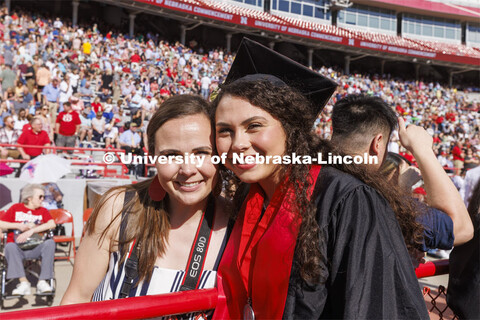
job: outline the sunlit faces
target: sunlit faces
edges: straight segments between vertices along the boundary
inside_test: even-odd
[[[217,178],[217,171],[215,166],[211,162],[211,158],[213,150],[213,137],[210,122],[206,115],[202,114],[197,114],[175,119],[169,120],[158,129],[155,135],[155,154],[165,156],[182,156],[194,154],[200,156],[205,156],[205,160],[201,166],[197,167],[198,164],[187,163],[179,164],[174,163],[166,164],[162,164],[156,163],[159,181],[162,186],[169,195],[170,201],[176,202],[180,205],[194,205],[206,199],[212,190]]]
[[[264,156],[284,155],[286,150],[286,135],[282,127],[281,123],[270,114],[262,109],[251,104],[245,100],[228,95],[223,97],[218,106],[216,112],[215,127],[216,125],[216,143],[218,154],[227,153],[228,155],[226,165],[231,170],[243,181],[249,183],[261,182],[273,183],[277,183],[279,178],[278,174],[281,165],[273,164],[232,164],[233,153],[248,155],[253,155],[258,154]]]

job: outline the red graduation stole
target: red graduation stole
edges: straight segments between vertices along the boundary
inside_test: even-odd
[[[269,204],[260,221],[264,198],[263,189],[257,184],[252,184],[248,195],[243,205],[232,232],[218,269],[217,282],[219,296],[213,319],[243,319],[243,309],[247,302],[247,298],[251,298],[256,319],[281,319],[283,315],[287,294],[295,247],[301,219],[297,213],[292,210],[295,201],[293,188],[288,186],[287,179],[277,187]],[[313,166],[310,171],[311,185],[307,195],[311,195],[321,167]]]

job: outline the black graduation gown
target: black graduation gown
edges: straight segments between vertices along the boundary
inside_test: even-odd
[[[330,167],[322,167],[313,196],[317,209],[317,219],[321,232],[320,237],[326,239],[320,250],[325,260],[326,282],[322,284],[307,284],[300,280],[298,272],[293,267],[284,313],[284,319],[331,319],[335,318],[378,319],[429,319],[425,303],[399,226],[394,213],[384,198],[376,191],[352,176]]]
[[[476,214],[473,220],[475,230],[473,239],[462,245],[454,248],[450,255],[449,268],[449,280],[447,294],[447,302],[450,308],[462,319],[480,319],[480,214]]]

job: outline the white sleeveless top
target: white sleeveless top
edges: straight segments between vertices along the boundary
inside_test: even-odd
[[[151,295],[178,292],[185,276],[185,270],[177,270],[155,267],[154,268],[150,281],[142,281],[136,286],[132,286],[128,297]],[[113,252],[110,256],[109,267],[106,275],[93,294],[92,301],[98,301],[115,299],[119,298],[120,292],[125,276],[125,263],[122,263],[119,269],[120,256],[120,252]],[[216,271],[210,270],[204,270],[200,280],[199,289],[214,288],[216,285]],[[193,319],[199,315],[193,313],[186,315],[186,318]]]

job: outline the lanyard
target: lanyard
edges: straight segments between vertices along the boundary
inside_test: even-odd
[[[187,263],[185,276],[179,291],[193,290],[198,288],[204,266],[210,240],[213,231],[213,227],[215,212],[215,203],[214,198],[210,196],[207,203],[207,207],[201,218]],[[129,256],[125,263],[125,277],[120,292],[119,298],[124,298],[128,297],[135,278],[138,278],[138,255],[137,257],[138,246],[135,239],[134,241]]]
[[[213,229],[214,215],[214,205],[213,197],[209,196],[206,210],[202,216],[188,260],[186,268],[186,273],[179,291],[193,290],[198,288],[201,276],[203,271],[209,244],[209,243]]]

